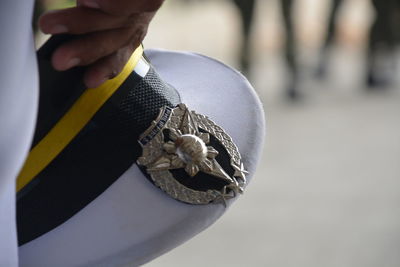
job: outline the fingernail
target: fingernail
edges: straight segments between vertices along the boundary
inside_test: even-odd
[[[100,9],[100,8],[99,4],[95,1],[91,0],[84,0],[82,4],[84,6],[95,9]]]
[[[51,34],[59,34],[68,32],[68,28],[66,26],[58,24],[58,25],[53,26],[48,33]]]
[[[66,66],[66,69],[68,69],[76,66],[82,61],[78,58],[73,58],[69,60]]]

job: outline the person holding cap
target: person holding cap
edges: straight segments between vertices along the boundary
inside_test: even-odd
[[[78,0],[76,7],[44,13],[39,20],[40,30],[53,35],[35,54],[30,26],[33,2],[2,1],[0,28],[3,34],[0,50],[2,88],[0,92],[0,225],[0,266],[102,266],[140,265],[178,246],[215,222],[244,190],[253,175],[260,156],[264,135],[264,120],[262,106],[252,87],[240,73],[217,61],[197,54],[159,50],[143,50],[141,45],[151,20],[162,4],[163,0]]]

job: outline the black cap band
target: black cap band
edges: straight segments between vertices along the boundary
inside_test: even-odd
[[[168,106],[172,107],[181,102],[176,90],[162,81],[151,66],[145,78],[133,72],[128,77],[116,91],[79,133],[51,163],[45,168],[22,190],[18,193],[17,212],[18,237],[20,245],[30,241],[53,229],[67,220],[101,194],[133,164],[141,152],[141,148],[137,141],[139,136],[157,116],[161,107]],[[42,139],[85,89],[82,82],[83,68],[78,68],[60,73],[52,68],[48,59],[49,50],[54,49],[53,38],[38,51],[41,88],[40,108],[38,120],[38,126],[35,133],[34,145]]]

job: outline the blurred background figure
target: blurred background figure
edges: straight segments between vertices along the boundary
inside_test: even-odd
[[[396,70],[396,54],[399,43],[400,29],[400,0],[371,0],[371,7],[373,8],[374,16],[368,35],[366,54],[365,77],[365,89],[382,89],[387,87],[391,82]],[[325,39],[322,46],[317,71],[317,78],[324,78],[327,74],[327,66],[329,62],[330,53],[335,40],[336,28],[339,10],[344,1],[342,0],[332,0],[331,10],[329,14],[328,25]]]
[[[299,94],[298,90],[299,76],[299,72],[297,60],[297,46],[295,29],[294,25],[293,10],[292,11],[293,4],[293,0],[281,0],[281,9],[285,32],[285,36],[284,51],[288,72],[286,88],[286,93],[289,98],[293,100],[298,98]]]
[[[366,77],[366,86],[370,89],[387,87],[389,85],[395,74],[396,64],[396,49],[399,43],[400,31],[400,0],[371,0],[372,4],[375,10],[375,19],[370,30],[367,54]]]
[[[240,43],[240,56],[239,54],[240,62],[240,68],[243,73],[248,74],[250,70],[251,60],[251,33],[253,21],[255,4],[257,2],[254,0],[233,0],[237,7],[239,11],[241,22],[242,39]]]
[[[286,94],[288,98],[293,100],[298,98],[299,94],[297,87],[298,87],[298,68],[296,52],[297,45],[296,44],[295,31],[292,14],[293,12],[292,8],[293,4],[293,0],[280,0],[282,17],[284,26],[285,34],[284,52],[287,68],[288,70],[286,79],[287,83],[285,86]],[[240,69],[246,74],[248,74],[251,68],[251,54],[250,50],[251,42],[251,31],[252,27],[256,1],[254,0],[233,0],[237,7],[239,8],[242,28],[242,33],[243,37],[241,41],[240,58]]]
[[[334,44],[336,31],[337,20],[337,16],[339,8],[343,2],[343,0],[332,0],[331,2],[330,11],[328,17],[328,21],[326,31],[326,35],[321,48],[319,61],[316,74],[317,78],[324,78],[326,74],[327,70],[327,65],[329,61],[330,50]]]
[[[367,89],[381,88],[386,86],[390,82],[395,66],[395,55],[397,46],[399,42],[400,14],[400,0],[372,0],[371,2],[375,12],[375,16],[369,32],[366,59],[366,76],[365,80]],[[285,34],[284,51],[287,69],[286,83],[285,87],[287,96],[291,99],[296,99],[299,95],[298,89],[299,85],[299,68],[297,52],[298,46],[297,46],[295,29],[293,21],[293,0],[279,0],[281,6],[281,10]],[[233,0],[240,12],[240,16],[242,28],[242,36],[240,54],[240,68],[244,73],[249,74],[251,69],[251,33],[255,10],[256,0]],[[319,57],[317,70],[316,74],[317,78],[324,78],[327,73],[327,66],[329,63],[330,52],[335,40],[338,12],[344,1],[342,0],[332,0],[328,14],[328,19],[325,37],[322,46]]]

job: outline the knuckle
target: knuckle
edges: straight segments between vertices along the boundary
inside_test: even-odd
[[[146,32],[149,25],[155,13],[153,12],[145,12],[137,14],[132,14],[126,17],[126,19],[121,23],[123,23],[122,27],[131,29],[131,31],[135,31],[137,30]]]
[[[137,27],[133,32],[133,33],[129,39],[127,44],[132,46],[132,48],[136,48],[144,39],[147,33],[147,27],[141,26],[139,27]]]
[[[136,39],[140,42],[142,42],[147,33],[147,27],[145,26],[141,26],[143,27],[139,27],[136,31],[135,36],[136,34]]]
[[[126,19],[123,26],[132,28],[136,26],[138,22],[137,15],[133,14],[135,15],[129,15]]]

